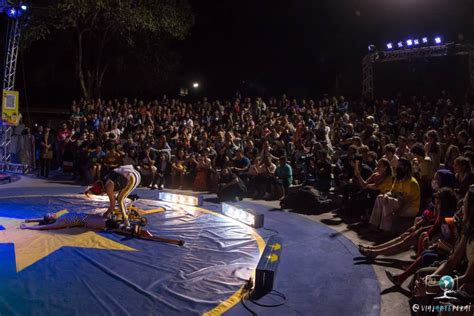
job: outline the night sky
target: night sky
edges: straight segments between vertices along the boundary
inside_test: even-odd
[[[155,88],[143,94],[128,88],[130,83],[149,82],[146,73],[134,75],[110,72],[106,78],[108,85],[116,88],[104,91],[104,97],[156,97],[165,92],[172,95],[177,94],[180,86],[190,86],[193,81],[199,81],[201,85],[200,94],[212,97],[232,97],[237,89],[244,94],[265,96],[278,95],[285,92],[296,97],[317,97],[324,93],[334,93],[337,81],[339,91],[348,94],[360,94],[361,80],[361,60],[371,42],[383,48],[388,41],[395,42],[417,37],[441,35],[446,42],[459,41],[461,34],[464,42],[474,42],[474,0],[294,0],[290,1],[244,0],[189,0],[196,15],[195,24],[186,40],[172,46],[181,57],[181,66],[168,86]],[[71,100],[80,96],[79,84],[74,76],[73,52],[62,38],[51,38],[44,42],[37,43],[26,52],[21,52],[18,68],[17,88],[26,92],[31,106],[50,104],[69,104]],[[26,80],[22,79],[24,69]]]
[[[279,94],[286,91],[292,94],[311,96],[334,91],[337,75],[340,89],[356,93],[360,91],[361,71],[361,60],[371,42],[383,48],[386,42],[425,36],[433,37],[439,34],[447,41],[458,41],[459,34],[463,34],[464,40],[472,42],[474,26],[474,0],[343,0],[321,1],[312,0],[274,1],[252,0],[228,1],[192,0],[196,15],[196,24],[188,41],[184,44],[184,72],[190,80],[200,80],[209,93],[229,95],[237,88],[259,94]]]

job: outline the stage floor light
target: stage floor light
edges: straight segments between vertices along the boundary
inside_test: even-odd
[[[406,41],[407,45],[408,46],[412,46],[413,44],[413,40],[410,39]]]
[[[193,206],[202,206],[203,202],[202,197],[201,195],[197,196],[190,196],[184,195],[168,192],[159,192],[158,198],[162,201],[173,203],[186,205]]]
[[[436,37],[435,40],[436,45],[437,44],[441,44],[441,37]]]
[[[388,43],[387,45],[387,49],[393,49],[393,44],[392,43]]]
[[[428,44],[428,38],[427,37],[423,37],[422,39],[422,43],[426,44],[427,42]]]
[[[255,228],[260,228],[264,226],[264,215],[256,212],[250,209],[244,209],[226,203],[222,203],[222,213],[227,216],[239,221],[245,224]]]

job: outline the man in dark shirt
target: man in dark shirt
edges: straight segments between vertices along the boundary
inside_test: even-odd
[[[235,160],[234,158],[233,163],[232,171],[238,175],[240,175],[247,172],[248,171],[251,164],[250,160],[245,156],[243,150],[239,149],[236,152]]]
[[[237,199],[240,200],[246,195],[247,189],[242,179],[234,173],[232,173],[230,168],[223,168],[219,181],[218,190],[217,194],[219,199],[221,202],[228,201],[232,201]]]

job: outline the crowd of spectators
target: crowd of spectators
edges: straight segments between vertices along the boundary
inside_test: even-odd
[[[293,185],[311,186],[327,195],[331,190],[343,197],[339,211],[359,217],[375,232],[382,234],[397,234],[397,238],[378,246],[360,245],[360,252],[370,258],[400,252],[414,245],[417,250],[414,263],[398,276],[387,270],[387,277],[398,286],[415,273],[411,286],[418,299],[426,299],[426,275],[458,273],[460,283],[466,290],[474,279],[474,266],[472,237],[474,233],[474,177],[471,163],[474,158],[474,108],[469,101],[458,103],[443,92],[438,98],[415,97],[407,99],[400,98],[370,102],[346,100],[342,97],[325,97],[318,101],[290,99],[285,95],[267,100],[236,96],[230,101],[209,100],[205,98],[193,102],[165,97],[149,102],[138,100],[82,100],[72,103],[70,118],[52,135],[48,127],[39,126],[34,134],[40,175],[47,177],[53,159],[64,173],[71,173],[84,184],[100,181],[111,169],[124,164],[133,165],[142,175],[142,185],[154,189],[173,188],[215,192],[222,201],[246,198],[281,199]]]

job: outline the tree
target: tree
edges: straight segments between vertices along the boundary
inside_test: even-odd
[[[89,99],[100,96],[104,76],[113,61],[120,55],[122,49],[135,49],[144,43],[158,43],[163,40],[184,39],[193,25],[194,19],[189,3],[185,0],[46,0],[45,6],[39,10],[32,9],[32,14],[26,24],[24,38],[28,42],[44,39],[56,32],[66,32],[74,48],[76,73],[84,98]]]

